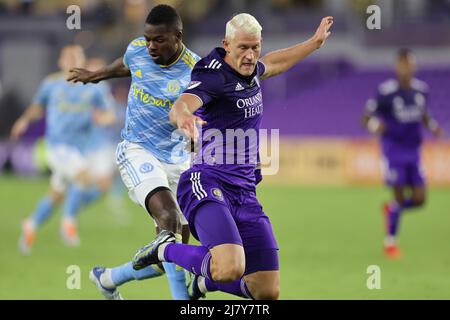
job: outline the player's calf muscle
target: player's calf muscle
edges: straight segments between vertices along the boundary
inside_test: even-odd
[[[244,273],[245,269],[245,255],[242,247],[238,245],[228,244],[224,244],[215,247],[211,249],[211,275],[214,281],[221,282],[230,282],[238,279],[242,277]]]

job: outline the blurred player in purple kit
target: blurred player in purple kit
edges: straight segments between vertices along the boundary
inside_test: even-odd
[[[178,202],[189,223],[192,233],[203,245],[198,246],[175,243],[174,234],[163,230],[154,241],[137,252],[133,260],[133,267],[137,269],[163,261],[173,262],[194,274],[189,290],[192,298],[199,298],[209,291],[221,291],[244,297],[258,299],[277,299],[279,295],[279,277],[278,248],[269,219],[265,214],[256,197],[255,186],[257,182],[256,170],[259,141],[251,137],[252,132],[258,132],[262,118],[263,104],[259,81],[282,73],[322,46],[330,34],[329,30],[333,22],[332,16],[324,18],[313,37],[303,43],[267,54],[259,61],[261,49],[261,26],[255,18],[248,14],[238,14],[227,23],[223,48],[215,48],[209,55],[198,62],[193,70],[190,84],[174,105],[169,115],[172,122],[194,141],[201,137],[202,143],[191,168],[181,175],[177,193]],[[222,139],[231,131],[248,133],[229,139]],[[203,124],[199,134],[196,124]]]
[[[393,191],[394,199],[384,206],[386,233],[384,245],[384,251],[387,257],[395,259],[400,257],[401,253],[397,245],[397,237],[401,214],[405,210],[421,207],[425,202],[426,195],[425,182],[421,165],[420,149],[422,141],[422,125],[424,125],[437,136],[441,136],[441,129],[436,121],[431,118],[427,110],[428,92],[427,84],[415,78],[416,64],[415,57],[409,49],[401,49],[398,53],[395,69],[397,74],[397,79],[391,79],[384,82],[379,86],[376,99],[369,99],[366,106],[366,112],[363,118],[363,122],[370,132],[380,134],[386,183]],[[410,193],[405,192],[410,188]]]

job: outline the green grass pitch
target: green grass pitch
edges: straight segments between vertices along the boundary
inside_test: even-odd
[[[450,299],[450,189],[432,188],[429,192],[428,202],[425,208],[403,215],[400,233],[400,244],[404,255],[400,261],[387,261],[382,254],[383,224],[380,211],[381,203],[390,196],[385,188],[353,187],[273,187],[263,185],[258,188],[259,197],[266,212],[271,218],[280,248],[281,288],[281,299]],[[60,240],[58,229],[60,213],[56,212],[54,217],[39,231],[36,243],[31,256],[21,256],[17,249],[20,221],[34,209],[37,200],[46,192],[48,183],[46,179],[26,179],[0,175],[1,222],[0,261],[0,299],[100,299],[101,297],[88,278],[90,268],[98,264],[113,266],[129,261],[137,248],[153,239],[154,235],[153,224],[144,211],[124,197],[124,209],[115,204],[113,211],[107,197],[86,209],[80,216],[81,247],[67,249]],[[165,277],[125,284],[120,290],[125,299],[170,299],[170,294]],[[69,265],[78,265],[81,271],[81,289],[67,290],[66,283],[69,276],[66,272]],[[369,275],[366,268],[371,265],[378,265],[381,271],[381,289],[369,290],[366,285]],[[209,293],[208,299],[235,299],[229,295],[220,293]]]

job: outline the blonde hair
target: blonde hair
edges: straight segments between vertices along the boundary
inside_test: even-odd
[[[255,36],[261,35],[262,27],[254,16],[246,13],[240,13],[235,16],[230,20],[226,23],[226,29],[225,38],[229,39],[233,39],[237,30],[241,30],[250,35],[257,35]]]

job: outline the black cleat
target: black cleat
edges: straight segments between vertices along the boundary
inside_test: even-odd
[[[176,243],[176,238],[174,233],[170,231],[166,230],[162,230],[157,236],[150,244],[146,245],[138,250],[132,260],[132,265],[134,270],[140,270],[150,265],[159,263],[160,262],[158,255],[158,249],[162,244],[169,243]]]

